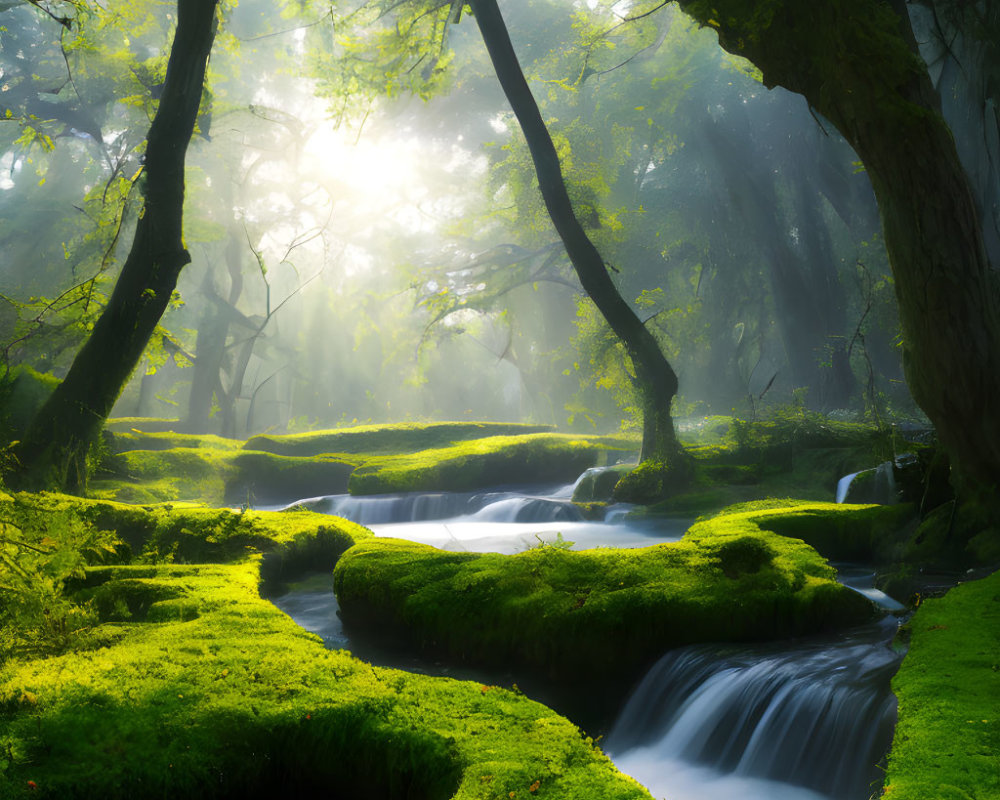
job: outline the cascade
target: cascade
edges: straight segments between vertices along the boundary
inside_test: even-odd
[[[861,473],[859,472],[855,472],[844,476],[839,479],[836,490],[835,502],[839,504],[844,503],[851,484],[855,477]]]
[[[901,657],[887,645],[897,624],[890,618],[864,632],[840,639],[790,647],[686,647],[668,653],[642,680],[613,727],[605,748],[618,766],[648,786],[655,795],[681,800],[731,797],[857,800],[868,797],[870,784],[879,782],[875,765],[890,744],[895,718],[895,700],[888,685]]]
[[[874,468],[845,475],[838,482],[836,493],[836,503],[842,503],[846,501],[860,503],[874,503],[889,505],[900,502],[896,483],[894,461],[886,461]]]
[[[561,520],[571,521],[581,519],[578,510],[567,500],[558,495],[547,495],[543,490],[536,495],[526,495],[513,490],[499,491],[440,493],[406,493],[368,496],[332,495],[301,500],[285,508],[306,508],[317,512],[340,516],[363,525],[417,522],[462,518],[499,522],[545,522]]]

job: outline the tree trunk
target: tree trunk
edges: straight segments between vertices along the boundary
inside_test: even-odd
[[[520,67],[505,24],[495,0],[473,0],[470,4],[498,78],[523,132],[531,154],[545,205],[583,287],[615,333],[623,343],[632,362],[643,408],[643,437],[641,458],[671,462],[679,451],[670,410],[671,402],[678,389],[677,378],[655,339],[621,295],[609,275],[604,261],[577,218],[569,199],[556,150]]]
[[[681,7],[704,24],[717,29],[722,47],[749,59],[761,69],[766,86],[782,85],[801,94],[840,130],[863,162],[876,192],[899,305],[906,375],[913,396],[933,422],[958,471],[970,482],[986,489],[1000,485],[1000,291],[984,250],[980,218],[924,63],[918,58],[904,4],[898,0],[839,0],[822,3],[772,2],[750,14],[745,0],[680,0]]]
[[[243,291],[242,266],[243,229],[230,225],[225,252],[225,258],[230,280],[230,287],[227,300],[220,297],[216,291],[213,273],[206,273],[202,291],[203,297],[209,301],[198,327],[193,375],[184,430],[194,433],[208,433],[212,428],[210,421],[214,398],[218,403],[220,410],[227,405],[229,398],[220,388],[227,354],[227,342],[232,324],[247,324],[252,331],[255,327],[235,308]]]
[[[216,31],[216,0],[178,0],[178,19],[159,108],[148,132],[144,174],[144,203],[130,251],[107,306],[62,383],[36,415],[17,453],[21,465],[17,481],[29,487],[57,487],[70,491],[85,490],[87,475],[86,460],[89,449],[139,360],[174,291],[179,272],[191,259],[182,242],[182,216],[184,193],[184,161],[202,96],[207,62]]]

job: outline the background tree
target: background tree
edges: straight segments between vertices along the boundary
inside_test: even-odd
[[[180,270],[191,260],[182,240],[185,153],[192,134],[203,95],[207,62],[217,26],[215,1],[179,0],[177,25],[160,102],[148,135],[145,161],[144,210],[138,222],[132,247],[107,306],[63,381],[35,417],[18,451],[22,483],[79,490],[86,486],[86,455],[138,361],[172,297]]]
[[[527,141],[547,210],[584,288],[627,350],[634,368],[643,409],[643,433],[641,458],[670,463],[675,462],[680,451],[673,425],[671,405],[678,388],[676,375],[664,356],[656,340],[621,295],[611,279],[605,262],[585,232],[570,201],[555,147],[521,70],[503,19],[494,0],[474,0],[472,9],[500,82]]]
[[[721,45],[758,65],[767,86],[781,85],[802,95],[839,129],[863,161],[877,196],[898,299],[907,379],[914,397],[936,426],[941,440],[966,478],[987,488],[1000,484],[1000,291],[984,246],[982,221],[924,62],[920,59],[904,3],[881,0],[849,0],[805,8],[794,2],[774,2],[750,15],[744,3],[680,0],[681,7],[718,32]]]

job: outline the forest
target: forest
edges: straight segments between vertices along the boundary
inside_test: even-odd
[[[2,0],[0,15],[0,798],[371,798],[375,800],[1000,800],[1000,6],[991,0],[357,0]]]

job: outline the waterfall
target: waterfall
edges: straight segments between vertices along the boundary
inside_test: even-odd
[[[838,482],[836,492],[836,503],[848,501],[855,503],[874,503],[889,505],[899,502],[899,498],[895,476],[894,461],[886,461],[874,468],[845,475]]]
[[[875,765],[888,749],[895,720],[895,700],[888,685],[901,657],[886,644],[896,624],[888,620],[859,637],[783,650],[772,647],[745,648],[687,647],[669,653],[643,678],[607,738],[606,749],[618,766],[648,786],[656,796],[688,800],[686,780],[694,782],[690,796],[705,800],[733,797],[773,800],[777,797],[844,800],[863,800],[878,777]]]
[[[860,472],[856,472],[844,476],[839,479],[836,490],[836,503],[840,504],[845,501],[850,485],[856,476],[860,474]]]
[[[581,517],[578,508],[557,490],[556,494],[527,495],[513,491],[503,491],[452,493],[409,493],[363,496],[333,495],[300,500],[285,509],[303,508],[346,518],[363,525],[373,525],[455,519],[495,522],[536,522],[579,521]]]

